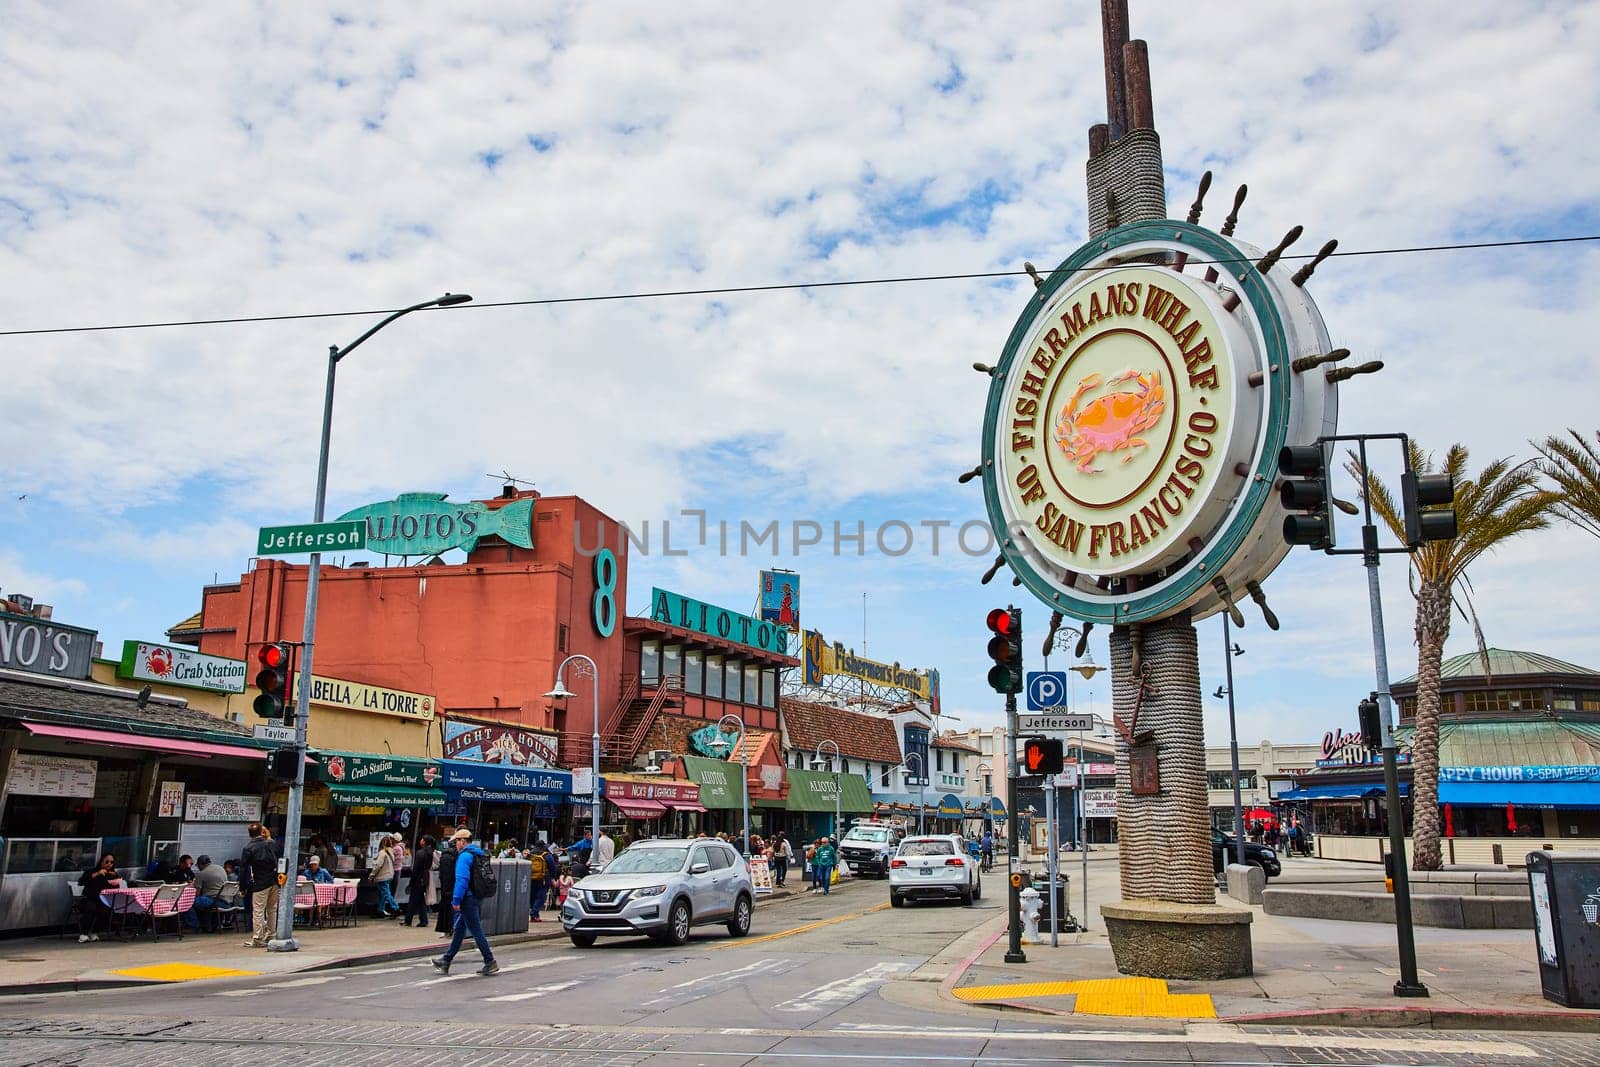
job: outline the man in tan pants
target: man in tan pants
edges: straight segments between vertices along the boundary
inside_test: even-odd
[[[280,889],[278,879],[278,854],[269,832],[257,822],[249,825],[250,838],[241,855],[241,872],[247,874],[252,892],[252,938],[243,944],[252,947],[263,947],[275,934]]]

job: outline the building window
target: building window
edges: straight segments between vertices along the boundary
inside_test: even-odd
[[[1231,791],[1233,779],[1231,771],[1207,771],[1207,789],[1218,791]],[[1240,788],[1246,790],[1255,790],[1257,786],[1257,772],[1252,769],[1240,769]]]
[[[929,758],[929,732],[926,727],[907,723],[903,729],[903,751],[905,755],[907,778],[926,780],[931,769]]]
[[[992,776],[989,774],[983,774],[983,789],[985,795],[991,795],[993,791],[992,786]]]
[[[661,671],[661,642],[657,640],[646,640],[641,643],[640,661],[641,665],[641,683],[648,686],[656,686],[659,682]]]
[[[841,758],[841,773],[848,774],[849,772],[849,767],[848,758]]]
[[[568,651],[568,625],[564,623],[558,625],[558,651],[564,653]]]
[[[742,691],[742,671],[738,661],[730,659],[725,661],[724,684],[724,696],[726,700],[733,702],[740,702]]]
[[[1416,707],[1416,698],[1413,696],[1399,698],[1397,702],[1400,718],[1414,718]]]
[[[691,649],[684,652],[685,691],[690,694],[702,694],[704,690],[703,678],[704,670],[704,653],[699,650]]]
[[[880,779],[880,787],[886,789],[890,787],[891,783],[891,770],[890,765],[885,764],[882,769]]]
[[[1472,690],[1464,693],[1466,712],[1527,711],[1543,710],[1543,692],[1535,689],[1520,689],[1518,690]]]
[[[705,658],[705,676],[704,691],[706,696],[712,698],[721,698],[723,694],[724,672],[724,661],[722,656],[718,654],[707,654]]]
[[[951,752],[951,772],[958,775],[962,772],[961,757],[959,753]]]
[[[760,679],[761,669],[754,665],[746,665],[743,670],[744,676],[743,702],[750,705],[758,704],[760,700]]]
[[[944,770],[944,754],[942,749],[934,749],[934,758],[935,770],[941,772]]]
[[[1600,693],[1594,692],[1569,692],[1557,692],[1553,699],[1553,709],[1559,711],[1576,711],[1593,712],[1600,711]]]
[[[665,644],[662,649],[662,658],[661,673],[664,678],[683,675],[683,647],[678,644]]]
[[[763,707],[771,709],[777,707],[777,672],[776,668],[761,670],[761,687],[760,702]]]

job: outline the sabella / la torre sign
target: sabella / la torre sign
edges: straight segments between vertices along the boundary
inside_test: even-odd
[[[1184,222],[1161,220],[1124,225],[1077,249],[1036,291],[1008,338],[989,390],[983,435],[983,479],[987,510],[1007,564],[1041,602],[1073,618],[1110,623],[1138,623],[1189,609],[1198,620],[1270,573],[1289,550],[1280,533],[1284,512],[1275,491],[1278,455],[1283,445],[1310,444],[1336,427],[1336,386],[1321,373],[1293,373],[1292,358],[1330,350],[1320,312],[1284,270],[1263,274],[1253,265],[1262,251]],[[1174,259],[1219,265],[1213,280],[1158,265]]]

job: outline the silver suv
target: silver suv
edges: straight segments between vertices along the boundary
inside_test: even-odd
[[[731,936],[741,938],[750,932],[755,891],[745,862],[729,844],[714,840],[657,839],[637,842],[616,855],[602,873],[586,877],[572,887],[561,911],[562,926],[577,947],[591,947],[599,936],[646,935],[660,942],[681,945],[688,941],[693,926],[724,922]]]

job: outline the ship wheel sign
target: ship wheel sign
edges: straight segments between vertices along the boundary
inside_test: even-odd
[[[988,515],[1013,574],[1049,607],[1088,622],[1135,623],[1190,609],[1197,620],[1232,603],[1232,590],[1250,589],[1252,597],[1290,548],[1279,534],[1284,514],[1275,490],[1279,449],[1309,443],[1335,431],[1337,371],[1314,369],[1347,353],[1332,353],[1321,315],[1301,284],[1310,273],[1271,269],[1278,256],[1179,220],[1125,224],[1086,244],[1042,280],[1007,341],[992,377],[985,417],[982,471]]]

